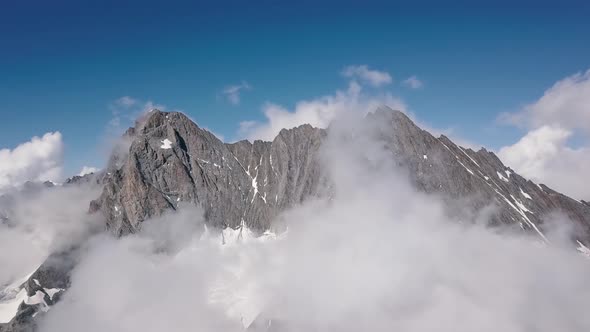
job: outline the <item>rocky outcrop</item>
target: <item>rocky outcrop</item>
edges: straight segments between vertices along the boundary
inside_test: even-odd
[[[102,194],[90,204],[90,212],[103,214],[109,231],[119,236],[140,231],[143,221],[189,204],[201,207],[209,224],[221,228],[247,226],[251,229],[262,231],[268,229],[275,216],[286,209],[315,197],[328,197],[332,193],[329,175],[321,162],[322,148],[330,130],[318,129],[307,125],[282,130],[272,142],[244,141],[228,144],[222,142],[181,113],[154,110],[126,133],[103,173],[71,179],[67,184],[94,183],[103,186]],[[590,252],[590,207],[586,201],[578,201],[522,177],[503,164],[493,152],[482,149],[475,151],[458,146],[445,136],[436,137],[418,127],[404,113],[383,108],[367,115],[362,125],[375,144],[381,144],[397,166],[405,172],[418,190],[441,197],[449,214],[459,220],[472,221],[480,218],[493,224],[513,226],[544,238],[545,218],[551,214],[561,213],[576,224],[573,240],[582,252]],[[71,253],[53,255],[25,284],[28,296],[39,296],[44,305],[52,305],[69,285],[69,272],[75,259]],[[34,329],[33,316],[40,308],[23,304],[14,320],[5,325],[0,324],[0,331],[26,331]],[[257,327],[265,331],[270,322],[260,318]],[[0,205],[10,206],[10,196],[0,199]],[[353,140],[355,135],[343,135],[342,140]],[[7,223],[6,213],[0,215],[0,219]]]
[[[317,156],[320,145],[326,134],[324,130],[305,125],[281,132],[273,142],[254,142],[242,141],[232,144],[225,144],[207,131],[202,129],[181,113],[168,113],[155,110],[146,118],[144,123],[132,131],[132,141],[126,158],[119,167],[110,167],[105,179],[105,188],[100,198],[91,204],[91,211],[99,211],[105,216],[109,230],[118,235],[139,231],[142,221],[171,209],[177,209],[180,204],[189,203],[201,207],[209,224],[220,227],[236,227],[243,223],[254,229],[262,230],[269,227],[271,219],[281,210],[318,193],[323,182]]]
[[[386,109],[382,109],[367,115],[367,121],[371,122],[375,139],[382,141],[400,166],[407,170],[410,177],[420,191],[437,195],[446,202],[449,212],[460,219],[473,220],[477,213],[488,210],[490,215],[484,216],[494,224],[514,225],[523,229],[532,231],[543,237],[543,225],[545,218],[554,213],[562,213],[576,224],[576,239],[587,245],[590,241],[590,210],[587,205],[557,192],[541,184],[536,184],[524,178],[502,163],[494,153],[483,148],[476,152],[457,145],[445,136],[436,137],[418,127],[403,113]]]
[[[327,131],[306,125],[283,131],[271,142],[256,141],[252,143],[247,141],[225,144],[210,133],[200,128],[183,114],[174,112],[168,113],[155,110],[148,115],[144,123],[127,132],[132,141],[126,158],[118,159],[119,167],[111,167],[104,180],[105,186],[101,197],[92,204],[92,210],[103,213],[112,232],[119,235],[139,231],[142,221],[187,202],[202,207],[209,224],[220,227],[236,227],[243,223],[253,229],[264,230],[279,212],[312,197],[328,195],[330,186],[328,177],[319,160],[320,147],[327,136]],[[399,166],[406,170],[410,178],[419,190],[440,196],[446,203],[449,213],[458,219],[473,220],[484,211],[490,211],[485,217],[495,224],[514,225],[523,229],[532,231],[543,237],[542,224],[548,213],[562,212],[577,224],[577,240],[588,244],[590,237],[590,210],[587,205],[523,178],[501,162],[494,153],[483,149],[476,152],[457,145],[445,136],[436,137],[418,127],[402,112],[383,108],[367,115],[364,124],[373,140],[382,144]]]

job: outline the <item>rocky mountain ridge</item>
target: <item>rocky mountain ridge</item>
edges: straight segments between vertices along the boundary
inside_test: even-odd
[[[91,212],[99,211],[106,217],[108,229],[119,236],[138,231],[143,220],[159,215],[170,209],[175,210],[181,203],[190,203],[202,207],[209,223],[217,227],[236,227],[243,222],[255,229],[262,230],[269,227],[271,220],[278,212],[311,196],[319,195],[324,182],[317,158],[320,145],[326,134],[325,130],[314,128],[308,125],[280,132],[273,142],[245,141],[229,144],[223,143],[212,134],[200,128],[183,114],[153,111],[139,129],[133,130],[132,142],[125,160],[120,168],[110,167],[105,179],[105,187],[101,197],[91,204]]]
[[[269,227],[272,218],[285,209],[309,198],[329,195],[329,179],[319,160],[320,147],[328,134],[328,130],[315,128],[305,125],[283,131],[271,142],[256,141],[252,143],[245,141],[230,144],[224,143],[180,113],[152,112],[141,127],[133,131],[133,138],[126,161],[105,178],[105,188],[100,198],[92,203],[92,211],[102,212],[112,233],[121,235],[139,230],[142,221],[186,202],[200,206],[205,210],[205,217],[213,225],[219,227],[237,227],[243,223],[254,229],[263,230]],[[404,113],[387,109],[381,109],[366,116],[374,140],[385,147],[399,166],[407,170],[412,181],[420,191],[440,196],[452,210],[458,205],[470,207],[461,211],[465,220],[492,203],[498,210],[489,217],[494,224],[513,224],[543,236],[541,226],[548,213],[562,212],[578,226],[579,237],[575,239],[587,244],[590,237],[590,211],[587,205],[557,192],[544,185],[538,185],[524,178],[502,163],[494,153],[483,149],[476,151],[459,146],[443,135],[437,138],[416,126]]]
[[[282,211],[315,197],[328,197],[332,194],[330,178],[321,161],[322,146],[331,129],[320,129],[305,125],[290,129],[283,129],[271,143],[263,141],[224,143],[181,113],[154,110],[126,133],[124,151],[113,155],[106,170],[102,173],[81,178],[74,178],[67,184],[94,183],[103,187],[100,197],[90,203],[90,212],[103,215],[107,230],[118,236],[139,232],[143,221],[189,204],[202,208],[205,218],[210,225],[221,229],[247,227],[261,233],[271,227],[273,219]],[[575,224],[574,242],[582,253],[590,253],[590,206],[522,177],[501,162],[493,152],[482,149],[475,151],[458,146],[445,136],[436,137],[418,127],[402,112],[382,108],[364,118],[371,140],[383,146],[397,166],[404,170],[418,190],[441,198],[454,219],[471,221],[486,210],[486,220],[495,225],[508,225],[544,239],[545,218],[555,213],[561,213]],[[68,253],[56,253],[21,285],[30,299],[41,291],[44,305],[50,306],[69,285],[69,272],[73,264],[59,264],[62,268],[56,270],[52,260],[70,257]],[[44,308],[39,302],[35,305],[22,304],[15,318],[8,324],[0,324],[0,331],[23,331],[34,329],[33,314]],[[342,138],[354,140],[354,136],[350,135]]]

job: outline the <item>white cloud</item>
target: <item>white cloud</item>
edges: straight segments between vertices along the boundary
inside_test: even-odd
[[[63,250],[84,241],[90,233],[104,230],[104,220],[98,215],[88,213],[88,202],[100,195],[100,188],[91,186],[82,185],[78,186],[58,186],[35,192],[13,192],[8,211],[10,227],[0,222],[0,242],[2,246],[0,253],[0,292],[2,292],[2,287],[34,272],[48,255],[53,252]],[[0,210],[7,207],[0,205]]]
[[[359,65],[357,66],[348,66],[342,70],[342,75],[349,78],[356,79],[369,84],[376,87],[383,85],[389,84],[393,81],[391,75],[387,72],[369,69],[368,65]]]
[[[289,229],[275,240],[248,240],[248,231],[241,229],[242,240],[223,246],[217,229],[204,231],[202,213],[195,209],[181,209],[147,221],[140,233],[118,239],[101,234],[86,242],[80,262],[72,273],[70,290],[39,321],[40,331],[244,331],[244,326],[262,312],[257,331],[277,327],[282,331],[478,331],[589,331],[590,321],[585,313],[590,304],[587,260],[566,243],[538,244],[537,239],[520,233],[494,232],[480,224],[460,223],[446,215],[441,200],[416,191],[405,173],[399,172],[390,153],[368,135],[372,128],[338,128],[339,121],[327,138],[323,160],[334,185],[331,199],[306,200],[281,215],[272,225]],[[359,132],[354,140],[343,142],[342,133]]]
[[[578,129],[590,134],[590,69],[584,73],[576,73],[557,82],[552,87],[545,91],[544,95],[537,101],[524,107],[523,111],[513,114],[507,114],[501,115],[503,119],[515,124],[536,128],[546,125],[557,125],[565,128],[574,129]]]
[[[124,107],[130,107],[136,105],[138,102],[139,101],[129,96],[124,96],[122,97],[121,97],[115,101],[115,104]]]
[[[168,111],[168,108],[164,105],[156,103],[150,100],[144,101],[128,96],[124,96],[117,99],[110,104],[109,108],[112,114],[112,117],[107,127],[107,136],[114,136],[118,138],[129,126],[133,126],[135,121],[138,119],[142,119],[144,115],[153,110],[158,109],[162,111]],[[178,111],[180,110],[173,109],[172,111]]]
[[[581,199],[590,199],[590,189],[584,180],[588,177],[588,169],[590,169],[590,148],[588,144],[588,135],[590,135],[590,70],[583,73],[578,73],[560,80],[547,90],[541,98],[535,102],[524,107],[522,111],[512,114],[502,114],[500,118],[514,124],[528,128],[529,132],[515,144],[501,148],[498,155],[508,165],[524,176],[545,184],[568,195],[572,195]],[[570,143],[572,137],[580,133],[581,145],[574,149]]]
[[[151,101],[148,101],[144,103],[142,108],[141,109],[141,113],[144,114],[157,109],[157,110],[164,111],[168,111],[166,106],[164,105],[155,103]],[[171,111],[175,111],[177,110],[173,110]]]
[[[415,75],[408,78],[402,82],[403,85],[413,89],[418,89],[422,87],[423,87],[423,82],[416,77]]]
[[[246,82],[244,81],[238,85],[234,85],[228,86],[224,89],[222,93],[227,100],[228,101],[232,104],[237,106],[240,102],[241,98],[241,92],[245,90],[251,90],[251,86]]]
[[[385,105],[398,110],[405,111],[406,107],[402,100],[388,93],[374,95],[364,93],[361,86],[354,81],[350,81],[347,91],[338,90],[334,94],[320,97],[315,99],[299,101],[292,110],[273,103],[268,103],[263,106],[263,112],[266,118],[266,122],[245,121],[240,124],[240,136],[250,139],[272,140],[283,129],[289,129],[304,124],[309,124],[315,127],[326,128],[336,116],[347,112],[364,114],[373,111],[380,106]]]
[[[0,150],[0,189],[20,185],[27,181],[58,181],[62,175],[63,155],[64,148],[62,140],[62,136],[60,132],[51,132],[39,137],[34,137],[28,142],[20,144],[12,150],[8,149],[4,149]]]
[[[579,199],[589,200],[590,196],[590,190],[586,184],[590,162],[590,148],[586,147],[574,148],[568,146],[568,140],[572,135],[571,131],[558,127],[544,126],[529,132],[516,143],[510,146],[504,147],[499,151],[499,156],[505,163],[513,168],[522,175],[538,183],[543,183],[556,190]]]
[[[79,174],[77,175],[82,176],[89,174],[98,172],[100,169],[95,167],[83,166],[83,167]]]

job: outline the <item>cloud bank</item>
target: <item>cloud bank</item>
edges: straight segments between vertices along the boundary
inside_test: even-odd
[[[32,190],[11,193],[11,197],[4,201],[0,201],[0,212],[4,212],[8,218],[8,223],[0,222],[0,241],[4,249],[0,252],[0,286],[5,285],[34,272],[50,253],[59,251],[82,242],[91,234],[104,228],[102,221],[97,215],[88,215],[88,203],[99,195],[99,190],[89,185],[82,186],[59,186],[48,188],[42,187]]]
[[[62,140],[62,136],[60,132],[50,132],[40,137],[33,137],[29,142],[23,143],[12,149],[4,149],[0,150],[0,190],[15,186],[21,185],[27,181],[58,181],[61,179],[62,171],[64,147]]]
[[[405,111],[407,107],[402,100],[389,93],[365,93],[362,86],[355,81],[350,81],[347,90],[338,90],[333,94],[323,96],[309,100],[303,100],[296,103],[293,109],[289,109],[283,106],[272,103],[264,105],[262,111],[266,117],[266,122],[246,121],[240,123],[239,136],[252,140],[259,139],[270,141],[284,128],[289,129],[304,124],[309,124],[315,127],[325,128],[338,116],[347,113],[365,114],[383,105],[387,105],[393,109]]]
[[[84,165],[79,174],[77,175],[82,176],[89,174],[98,172],[100,169],[95,167],[85,166]]]
[[[502,114],[501,120],[530,129],[525,136],[513,145],[504,147],[499,150],[500,158],[522,175],[535,181],[544,183],[557,190],[580,199],[590,199],[590,189],[583,179],[587,178],[587,171],[590,167],[589,147],[588,142],[590,135],[590,70],[583,73],[578,73],[561,80],[545,91],[544,95],[537,101],[524,107],[522,111],[512,114]],[[571,141],[576,135],[580,140],[581,144],[577,147],[573,147]]]
[[[201,211],[188,208],[147,222],[141,233],[118,240],[102,235],[89,240],[82,262],[72,276],[72,287],[40,323],[41,331],[195,331],[241,331],[248,325],[255,331],[266,331],[268,327],[281,331],[515,331],[588,331],[590,324],[586,309],[590,304],[590,264],[567,243],[541,244],[536,236],[489,230],[480,224],[459,223],[447,216],[437,198],[417,192],[386,150],[371,137],[372,128],[353,127],[358,121],[352,116],[334,123],[322,155],[334,184],[333,197],[305,202],[282,214],[274,223],[278,237],[263,235],[264,240],[252,239],[247,229],[227,231],[235,241],[222,245],[219,231],[205,228]],[[352,133],[355,139],[342,141]]]
[[[551,87],[544,92],[543,96],[533,103],[525,106],[521,111],[514,114],[505,114],[502,116],[503,120],[519,125],[523,125],[533,128],[537,128],[548,124],[574,130],[579,129],[590,135],[590,70],[583,73],[577,73],[567,77],[557,82]]]

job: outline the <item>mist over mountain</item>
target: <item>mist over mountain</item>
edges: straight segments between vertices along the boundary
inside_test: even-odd
[[[2,243],[0,285],[0,331],[195,331],[302,331],[406,330],[481,331],[588,331],[590,322],[584,310],[590,305],[590,268],[586,256],[590,254],[590,205],[520,176],[491,151],[463,148],[443,135],[436,137],[416,125],[407,115],[384,106],[366,115],[341,114],[325,130],[307,125],[282,129],[272,141],[225,143],[181,113],[150,110],[119,140],[104,171],[73,177],[61,185],[30,185],[0,196],[1,238]]]

